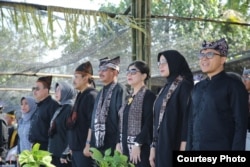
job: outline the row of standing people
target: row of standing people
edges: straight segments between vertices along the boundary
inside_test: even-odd
[[[133,90],[128,94],[125,87],[117,81],[119,70],[119,57],[112,59],[105,58],[100,60],[99,71],[100,81],[104,82],[104,87],[98,92],[94,87],[92,63],[86,62],[77,67],[75,71],[73,84],[78,93],[74,102],[74,89],[65,83],[56,83],[56,96],[61,104],[53,100],[49,93],[51,82],[51,77],[41,77],[37,81],[33,91],[37,106],[31,120],[29,132],[26,132],[26,139],[30,144],[40,143],[43,150],[49,150],[53,155],[53,163],[57,166],[65,166],[67,161],[61,155],[68,146],[71,151],[72,157],[72,166],[94,166],[91,157],[90,147],[95,147],[103,152],[109,148],[120,151],[129,157],[129,160],[138,166],[172,167],[172,150],[244,150],[247,126],[248,104],[248,95],[243,83],[232,78],[225,73],[224,66],[228,50],[226,40],[222,39],[211,43],[205,42],[202,46],[199,56],[201,71],[207,74],[207,78],[194,86],[192,73],[185,59],[178,51],[170,50],[159,53],[157,57],[160,74],[166,78],[167,82],[156,97],[144,84],[150,76],[150,71],[146,62],[136,61],[130,64],[127,69],[127,81]]]

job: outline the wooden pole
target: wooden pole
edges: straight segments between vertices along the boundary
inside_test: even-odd
[[[138,24],[143,25],[142,27],[146,30],[146,33],[144,33],[134,29],[132,29],[132,60],[141,60],[146,62],[149,66],[151,68],[151,28],[150,24],[151,14],[151,0],[132,0],[132,16],[137,20]],[[151,87],[151,83],[149,81],[148,85],[149,89]]]
[[[136,34],[136,29],[131,28],[133,29],[131,30],[132,36],[132,61],[135,61],[137,58],[136,41],[137,43]],[[132,11],[132,15],[135,19],[136,13],[136,1],[138,0],[131,0],[132,2],[132,8],[131,6],[132,10],[130,11]]]
[[[145,14],[145,24],[146,36],[144,33],[145,41],[144,50],[145,60],[149,66],[150,69],[152,69],[151,58],[151,0],[144,0],[146,1],[145,4],[146,5],[145,8],[146,9]],[[152,89],[151,88],[151,79],[150,79],[147,84],[148,88]],[[151,71],[152,73],[152,70]]]

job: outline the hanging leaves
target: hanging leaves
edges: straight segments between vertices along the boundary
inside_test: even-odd
[[[109,23],[110,21],[136,29],[140,31],[145,32],[141,25],[137,23],[137,21],[129,16],[122,15],[124,16],[108,13],[98,11],[77,9],[68,8],[51,6],[43,6],[39,8],[46,9],[48,11],[40,13],[42,12],[36,8],[38,7],[27,4],[23,5],[24,4],[18,4],[13,2],[9,2],[2,6],[1,7],[1,11],[4,10],[9,12],[10,20],[15,26],[17,31],[20,24],[24,27],[28,29],[25,30],[32,32],[31,34],[35,35],[30,25],[34,25],[36,33],[40,38],[42,38],[46,45],[49,46],[49,41],[54,42],[54,33],[59,26],[62,31],[62,24],[65,24],[65,32],[68,37],[72,37],[74,42],[78,41],[78,29],[89,29],[94,26],[98,26],[101,22],[105,28],[110,32],[114,31]],[[9,19],[9,17],[2,17],[2,19]],[[46,30],[47,26],[49,30],[47,34]],[[54,26],[55,20],[58,25]],[[11,7],[6,8],[7,5]],[[27,24],[29,25],[27,28]]]

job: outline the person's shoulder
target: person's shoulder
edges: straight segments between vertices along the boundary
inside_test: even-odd
[[[93,94],[97,94],[98,92],[98,90],[94,88],[91,87],[89,91],[89,92]]]
[[[194,85],[194,81],[191,81],[184,78],[182,82],[182,84],[190,85],[193,86]]]
[[[98,93],[98,90],[94,88],[93,89],[92,87],[88,89],[87,96],[91,97],[89,96],[93,97],[96,97]]]
[[[156,97],[155,93],[152,93],[154,92],[149,89],[146,89],[145,96],[154,97]]]
[[[115,87],[119,88],[123,88],[124,90],[125,87],[126,86],[120,83],[118,81]]]
[[[57,103],[58,105],[58,102],[53,98],[52,97],[50,94],[46,99],[42,100],[45,102]]]
[[[144,96],[144,102],[151,104],[149,103],[154,102],[155,98],[156,98],[156,94],[151,91],[152,90],[147,89]]]
[[[188,89],[192,89],[194,86],[194,82],[190,81],[186,79],[183,79],[183,80],[180,85],[181,85],[182,88]]]
[[[59,107],[59,103],[54,99],[50,96],[51,97],[50,100],[51,104],[52,104]]]
[[[7,125],[7,123],[5,119],[1,116],[0,117],[0,123],[6,125]]]
[[[118,90],[119,92],[122,91],[123,91],[127,93],[128,91],[127,92],[127,87],[124,85],[120,83],[117,83],[114,89]]]
[[[60,107],[62,108],[72,108],[73,107],[73,103],[71,104],[72,103],[68,104],[65,104]]]
[[[240,85],[244,86],[243,81],[242,83],[242,79],[241,81],[240,79],[235,77],[231,75],[226,74],[224,77],[225,78],[225,82],[227,82],[232,85]]]

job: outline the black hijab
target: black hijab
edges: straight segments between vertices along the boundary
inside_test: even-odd
[[[161,52],[158,54],[158,58],[157,59],[159,63],[160,57],[162,55],[163,55],[167,61],[169,69],[169,76],[167,77],[168,81],[170,78],[170,80],[174,79],[179,75],[183,76],[186,80],[193,82],[193,75],[190,69],[186,60],[178,51],[174,50],[168,50]]]

